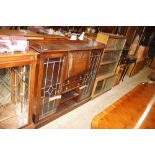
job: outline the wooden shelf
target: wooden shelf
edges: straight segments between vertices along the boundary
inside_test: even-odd
[[[119,35],[115,35],[107,33],[98,33],[97,36],[96,40],[102,43],[106,44],[106,48],[104,49],[104,53],[103,53],[98,71],[98,72],[93,89],[92,94],[92,98],[96,97],[104,93],[112,88],[115,82],[115,74],[118,63],[120,59],[121,53],[122,55],[122,50],[123,50],[126,39],[126,38]]]
[[[108,74],[101,75],[97,75],[97,76],[96,80],[99,81],[112,76],[115,74],[113,73],[106,73]]]
[[[105,52],[112,51],[122,51],[123,49],[110,48],[105,48],[104,50]]]
[[[63,110],[68,108],[74,104],[78,104],[76,103],[78,102],[73,99],[69,99],[71,100],[68,100],[64,102],[62,103],[64,104],[60,104],[57,109],[56,112],[59,112]]]
[[[69,92],[65,94],[63,94],[61,99],[60,103],[63,103],[68,101],[72,99],[73,98],[77,97],[79,95],[76,91],[72,91],[70,92]]]
[[[105,61],[101,62],[100,66],[101,65],[104,65],[112,63],[119,61],[120,60],[113,60],[111,61]]]

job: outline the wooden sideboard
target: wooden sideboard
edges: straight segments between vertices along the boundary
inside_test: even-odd
[[[46,41],[30,41],[30,48],[39,53],[38,59],[37,70],[38,77],[36,80],[35,100],[34,121],[37,127],[39,127],[54,119],[84,103],[90,99],[94,82],[100,61],[104,48],[104,44],[99,43],[92,41],[88,42],[84,41],[57,40],[56,40],[50,40]]]
[[[0,128],[34,128],[34,126],[32,120],[33,107],[34,99],[34,90],[35,76],[35,72],[37,57],[37,52],[30,51],[22,53],[22,52],[9,53],[5,54],[0,54]]]

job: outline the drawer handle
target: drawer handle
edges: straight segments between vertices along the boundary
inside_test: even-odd
[[[61,95],[56,95],[58,96],[51,97],[50,96],[49,101],[53,101],[54,100],[62,98],[61,97]]]

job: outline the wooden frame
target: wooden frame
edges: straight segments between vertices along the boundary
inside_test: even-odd
[[[17,54],[1,54],[0,57],[0,69],[7,68],[12,68],[20,66],[29,65],[30,67],[29,79],[28,102],[29,100],[28,107],[28,123],[23,126],[19,127],[20,128],[33,128],[32,115],[33,107],[34,97],[34,91],[35,73],[36,63],[37,57],[37,53],[36,53],[29,51],[29,52]],[[16,80],[15,79],[16,74],[12,69],[11,74],[12,79],[11,83],[13,92],[15,91]],[[11,98],[14,104],[16,102],[14,97],[11,92]]]
[[[123,49],[126,42],[126,38],[122,36],[118,35],[111,34],[107,33],[98,33],[97,38],[96,36],[96,41],[106,44],[106,48],[105,48],[103,53],[102,56],[102,60],[101,60],[97,75],[93,89],[92,94],[91,93],[92,98],[94,98],[104,93],[103,91],[100,92],[96,94],[95,93],[97,85],[97,83],[103,80],[104,80],[104,86],[106,79],[111,78],[109,77],[115,76],[115,74],[122,52]],[[113,53],[118,52],[118,55],[116,60],[111,61],[111,60],[106,62],[102,62],[103,58],[104,60],[105,53],[110,53],[108,52]],[[103,65],[106,69],[107,67],[105,66],[111,66],[112,70],[112,72],[109,68],[110,71],[109,72],[105,72],[103,68],[103,71],[101,68]],[[111,85],[114,86],[114,83]],[[111,59],[110,57],[109,55],[109,59]]]

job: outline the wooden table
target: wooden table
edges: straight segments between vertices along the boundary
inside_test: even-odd
[[[151,128],[155,129],[155,96],[153,98],[153,95],[155,95],[155,83],[153,84],[146,83],[142,83],[137,86],[132,90],[109,107],[102,112],[96,116],[94,118],[92,121],[91,128],[98,129],[129,129],[133,128],[135,129],[140,128],[144,129]],[[120,92],[121,94],[121,89]]]
[[[13,36],[11,35],[18,36],[23,36],[27,38],[29,40],[42,40],[46,39],[44,40],[55,39],[69,39],[65,36],[57,35],[50,35],[40,34],[33,32],[25,30],[11,30],[1,29],[0,31],[0,35],[6,35]]]

